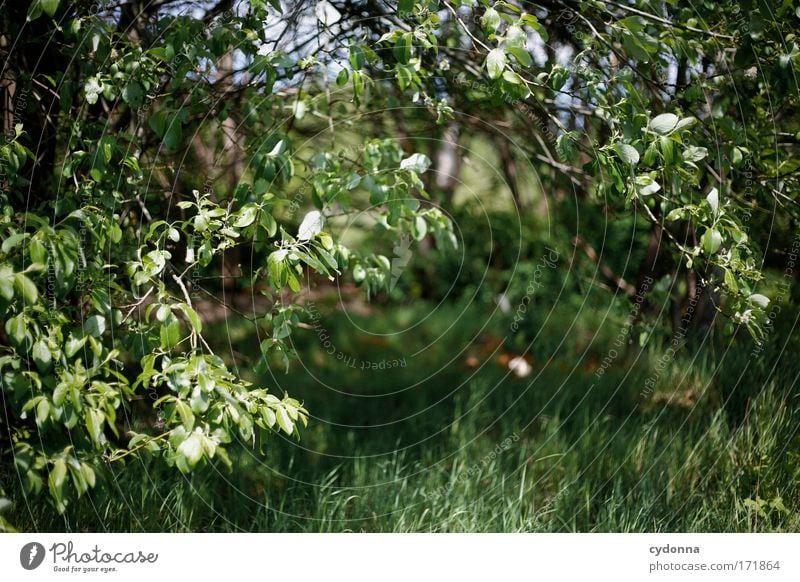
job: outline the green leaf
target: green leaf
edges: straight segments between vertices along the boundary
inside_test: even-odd
[[[0,246],[0,250],[4,253],[9,253],[13,249],[18,246],[21,241],[26,237],[26,233],[15,233],[5,238]]]
[[[44,339],[40,339],[34,343],[32,350],[32,358],[40,371],[45,371],[50,368],[51,360],[51,353],[46,341]]]
[[[697,162],[702,160],[706,158],[708,154],[707,148],[688,145],[684,150],[682,154],[683,159],[688,162]]]
[[[287,282],[291,290],[296,293],[300,291],[301,287],[299,280],[295,273],[292,269],[287,269],[286,274],[287,272]]]
[[[268,265],[270,274],[270,278],[275,289],[280,289],[282,286],[282,280],[283,274],[286,268],[284,262],[288,254],[288,251],[281,249],[270,254],[268,258]]]
[[[278,325],[276,325],[273,331],[273,340],[280,340],[285,338],[291,335],[291,328],[287,322],[284,321]]]
[[[678,160],[676,153],[675,142],[670,138],[663,135],[659,140],[659,144],[664,160],[666,164],[675,164]]]
[[[61,407],[64,403],[66,401],[67,393],[69,386],[66,381],[59,383],[54,390],[52,395],[53,404],[57,407]]]
[[[488,74],[491,79],[498,79],[502,74],[506,64],[506,56],[504,50],[496,47],[495,49],[491,50],[487,56],[485,63]]]
[[[285,148],[285,144],[284,140],[279,140],[273,147],[266,156],[271,158],[276,157],[280,155],[284,152]]]
[[[359,45],[355,44],[350,47],[349,61],[354,70],[358,70],[362,68],[366,62],[366,56],[363,49]]]
[[[353,268],[353,276],[355,283],[359,283],[363,282],[366,277],[366,271],[362,264],[356,264]]]
[[[194,229],[198,232],[202,233],[208,229],[209,221],[206,213],[202,212],[194,217],[193,222]]]
[[[81,471],[85,480],[89,487],[94,487],[96,483],[96,476],[94,471],[92,467],[86,463],[81,463]]]
[[[388,273],[391,269],[391,263],[389,259],[384,255],[375,255],[375,259],[382,269]]]
[[[294,428],[294,424],[288,414],[285,408],[279,405],[275,409],[276,417],[278,424],[283,431],[288,435],[292,435]]]
[[[110,163],[113,157],[114,149],[114,145],[113,140],[104,138],[99,141],[99,151],[102,151],[103,155],[103,159],[107,165]],[[76,211],[81,213],[80,214],[81,219],[85,219],[85,216],[82,211]]]
[[[416,216],[413,223],[412,228],[412,232],[416,241],[420,241],[426,237],[427,231],[427,224],[425,220],[422,216]]]
[[[142,106],[143,98],[143,91],[141,85],[136,81],[131,81],[126,84],[122,91],[122,96],[123,100],[136,109]]]
[[[186,430],[189,431],[193,429],[195,422],[195,417],[190,406],[182,400],[178,400],[176,403],[176,409],[183,425]]]
[[[73,357],[84,345],[86,341],[86,337],[75,338],[71,333],[66,343],[64,349],[65,355],[69,358]]]
[[[27,305],[31,305],[35,304],[38,298],[38,293],[35,284],[25,275],[21,273],[16,273],[14,276],[14,282],[16,290],[22,295],[24,300]]]
[[[40,2],[42,9],[48,16],[53,17],[57,10],[60,2],[60,0],[37,0]]]
[[[524,67],[530,67],[532,63],[532,59],[529,53],[524,48],[516,47],[508,47],[507,51],[514,56],[517,61]]]
[[[253,223],[256,219],[258,211],[258,207],[253,204],[247,204],[238,212],[238,217],[233,226],[237,228],[244,228]]]
[[[666,220],[671,222],[677,220],[685,218],[686,210],[682,207],[680,208],[676,208],[670,211],[666,216]]]
[[[650,131],[661,135],[666,135],[672,132],[676,127],[680,119],[675,115],[671,113],[665,113],[657,116],[650,121],[648,128]]]
[[[322,231],[324,219],[321,213],[317,210],[313,210],[306,214],[302,221],[298,230],[298,241],[306,241],[313,238]]]
[[[637,16],[630,16],[625,18],[618,20],[615,24],[623,27],[630,31],[635,33],[642,32],[645,27],[643,22],[641,18]]]
[[[28,334],[26,325],[24,315],[21,313],[11,318],[6,322],[5,329],[7,333],[17,347],[21,347],[25,344]]]
[[[425,154],[416,153],[402,160],[400,164],[400,169],[413,171],[418,174],[424,173],[431,165],[431,161]]]
[[[267,407],[263,407],[261,411],[262,418],[268,427],[271,428],[275,425],[277,421],[275,412],[271,408]]]
[[[502,76],[504,81],[513,85],[522,85],[523,81],[521,77],[515,72],[511,70],[504,70]]]
[[[626,51],[631,57],[644,63],[650,62],[650,55],[647,50],[640,41],[642,36],[632,33],[630,34],[626,34],[622,37],[623,45]]]
[[[190,404],[192,411],[196,414],[203,414],[208,408],[210,399],[207,391],[204,390],[198,385],[193,388],[192,395],[190,399]]]
[[[648,175],[641,175],[636,177],[635,181],[638,194],[644,196],[652,195],[661,190],[661,185]]]
[[[202,439],[198,433],[193,432],[178,446],[178,451],[187,461],[190,467],[195,466],[201,459],[203,455]]]
[[[569,132],[559,135],[556,141],[556,152],[561,160],[565,163],[570,163],[575,159],[577,152],[576,146],[571,134]]]
[[[325,264],[329,267],[334,270],[338,269],[338,263],[333,255],[323,248],[316,248],[317,252],[319,256]]]
[[[495,9],[490,7],[486,10],[481,18],[481,25],[485,33],[488,35],[496,32],[501,23],[501,16]]]
[[[178,306],[185,315],[189,321],[194,331],[198,333],[202,333],[202,323],[196,311],[191,307],[188,304],[182,303],[178,305]]]
[[[0,265],[0,297],[4,298],[6,301],[10,301],[13,297],[14,293],[14,274],[12,268],[7,265]]]
[[[171,258],[171,253],[163,250],[155,250],[146,254],[143,261],[148,275],[153,276],[159,274],[165,268],[167,259]]]
[[[42,427],[46,423],[50,416],[51,407],[49,402],[46,397],[41,397],[36,407],[36,422],[37,426]]]
[[[410,60],[412,52],[412,35],[410,34],[404,34],[397,39],[393,49],[393,53],[398,62],[402,64],[408,64]]]
[[[789,509],[785,505],[782,499],[783,498],[779,496],[772,499],[769,503],[769,507],[779,512],[784,513],[789,513]]]
[[[714,228],[707,228],[701,238],[701,243],[705,252],[709,255],[715,254],[719,249],[722,243],[722,237],[719,231]]]
[[[637,150],[632,146],[628,144],[620,143],[614,144],[614,149],[618,154],[622,160],[631,165],[636,165],[639,161],[639,154]]]
[[[652,166],[656,161],[658,157],[658,148],[656,142],[653,142],[646,148],[642,159],[643,163],[648,166]]]
[[[712,188],[706,197],[706,201],[707,201],[715,217],[719,215],[719,196],[717,188]]]
[[[724,275],[724,281],[728,288],[730,292],[734,293],[738,292],[739,287],[734,274],[730,269],[726,269]]]
[[[204,435],[201,435],[201,438],[205,455],[210,458],[213,458],[216,452],[218,447],[216,442],[212,439]]]
[[[167,119],[163,111],[157,111],[151,115],[148,121],[148,124],[158,137],[163,139],[167,128]],[[181,206],[182,202],[178,204]]]
[[[179,343],[181,339],[181,330],[180,321],[173,316],[173,321],[167,324],[160,326],[160,344],[163,349],[171,349]]]
[[[50,472],[48,479],[49,490],[53,498],[57,500],[61,500],[63,495],[63,488],[67,472],[67,466],[64,459],[57,459],[54,464]]]
[[[29,246],[29,251],[31,259],[34,263],[46,264],[47,260],[47,255],[45,247],[39,239],[34,237],[30,239]]]
[[[276,234],[277,230],[277,223],[271,213],[266,211],[262,211],[260,215],[259,221],[261,225],[267,232],[268,236],[272,237]]]
[[[182,138],[182,128],[179,120],[175,116],[171,121],[163,137],[164,143],[169,149],[177,149],[181,142]]]
[[[30,22],[34,21],[39,18],[42,14],[42,6],[40,0],[35,0],[29,5],[27,15],[27,20]]]
[[[216,381],[208,375],[204,374],[199,376],[198,381],[198,385],[204,393],[208,393],[212,392],[216,385]]]
[[[699,121],[694,117],[690,116],[685,118],[680,119],[680,120],[675,127],[674,131],[680,131],[689,127],[690,127]]]
[[[409,13],[413,10],[415,4],[414,0],[399,0],[398,5],[398,14],[403,15]]]
[[[89,408],[86,413],[85,421],[88,432],[94,443],[99,447],[102,443],[102,434],[103,430],[104,416],[102,412],[93,408]]]
[[[511,25],[507,30],[505,36],[506,45],[509,47],[509,53],[512,46],[523,50],[527,42],[527,35],[522,28],[516,25]]]
[[[83,330],[92,337],[100,337],[106,331],[106,318],[101,315],[92,315],[84,321]]]
[[[521,21],[532,29],[539,34],[543,42],[547,43],[549,36],[544,26],[539,22],[537,17],[533,15],[529,14],[522,14]]]

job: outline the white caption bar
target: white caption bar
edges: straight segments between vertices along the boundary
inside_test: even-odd
[[[315,580],[356,582],[430,580],[488,581],[514,576],[514,580],[598,580],[629,581],[707,580],[800,581],[800,534],[320,534],[7,534],[0,536],[0,569],[4,581],[84,579],[140,582],[172,579],[233,580],[237,575],[260,580]]]

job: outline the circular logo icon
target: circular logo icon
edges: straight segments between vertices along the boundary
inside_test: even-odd
[[[43,545],[37,542],[30,542],[23,546],[20,552],[20,562],[23,568],[27,570],[33,570],[40,566],[45,557],[45,549]]]

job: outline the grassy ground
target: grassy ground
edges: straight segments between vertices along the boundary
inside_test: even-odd
[[[611,318],[595,336],[589,327],[566,334],[557,314],[534,345],[533,374],[521,380],[509,374],[496,340],[507,325],[451,306],[435,310],[423,321],[421,308],[396,308],[380,319],[366,315],[322,317],[335,353],[329,356],[319,345],[318,329],[300,334],[302,356],[288,375],[276,374],[273,380],[304,400],[315,417],[299,441],[272,439],[262,455],[242,449],[233,473],[215,470],[188,478],[141,463],[116,472],[114,491],[94,494],[61,518],[39,503],[28,510],[17,494],[12,520],[23,530],[120,531],[468,531],[800,531],[800,458],[797,340],[788,332],[796,323],[787,316],[763,353],[751,358],[752,345],[744,338],[726,350],[687,349],[668,360],[659,348],[633,349],[615,358],[601,377],[595,374],[620,328]],[[257,348],[250,328],[231,322],[225,330],[235,351],[246,354]],[[362,371],[360,361],[368,354],[371,361],[405,359],[405,367]],[[356,356],[355,369],[336,359],[338,351]],[[398,335],[376,335],[418,324],[414,331]],[[355,324],[368,328],[370,333],[354,333]]]

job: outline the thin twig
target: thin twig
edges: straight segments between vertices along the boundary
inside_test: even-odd
[[[156,437],[151,438],[146,440],[141,444],[133,448],[128,450],[121,454],[111,456],[108,459],[109,462],[114,462],[119,460],[137,451],[153,442],[158,441],[170,435],[173,429],[164,433]]]
[[[716,38],[720,38],[728,40],[734,40],[733,36],[713,32],[682,24],[676,24],[667,19],[658,16],[638,9],[634,7],[623,5],[613,1],[606,0],[606,3],[615,7],[640,16],[649,20],[663,24],[670,27],[683,29],[689,31],[706,35]]]
[[[616,287],[627,295],[631,297],[635,296],[636,292],[636,288],[625,280],[622,276],[618,276],[609,266],[602,262],[596,250],[586,241],[584,237],[577,234],[574,238],[575,245],[582,248],[589,258],[596,263],[601,272],[610,280],[614,283]]]
[[[192,311],[193,309],[191,298],[186,287],[181,278],[176,275],[177,274],[171,273],[172,278],[180,288],[182,291],[187,304]],[[192,350],[195,350],[197,346],[197,337],[200,336],[199,332],[192,327],[192,331],[190,335],[190,342]]]
[[[122,321],[126,321],[131,315],[134,310],[138,307],[142,305],[147,298],[152,292],[156,288],[151,286],[145,295],[135,303],[130,306],[130,309],[124,317]]]
[[[443,3],[449,10],[453,15],[454,19],[472,40],[472,41],[483,48],[488,51],[492,50],[489,46],[482,42],[481,40],[474,36],[467,26],[463,21],[458,15],[455,9],[447,2]]]

